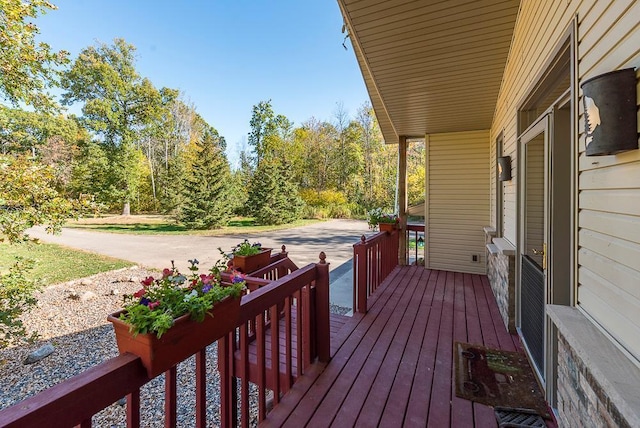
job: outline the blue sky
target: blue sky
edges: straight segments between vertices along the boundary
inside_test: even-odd
[[[200,114],[227,139],[229,160],[235,163],[242,141],[246,139],[252,106],[262,100],[271,99],[275,112],[286,116],[297,125],[313,116],[322,120],[331,120],[337,102],[342,102],[349,115],[354,116],[357,109],[368,97],[352,48],[347,40],[348,52],[343,49],[342,19],[336,0],[276,0],[272,1],[220,0],[53,0],[58,9],[38,18],[42,38],[56,50],[66,49],[74,59],[81,49],[97,42],[111,43],[118,36],[137,47],[137,70],[157,87],[165,86],[182,90]]]

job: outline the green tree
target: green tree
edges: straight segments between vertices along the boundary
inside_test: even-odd
[[[39,29],[33,22],[38,16],[56,8],[53,4],[46,0],[1,0],[0,5],[0,96],[16,105],[21,101],[39,110],[51,111],[56,109],[56,105],[47,89],[57,84],[58,72],[56,67],[67,64],[67,51],[53,52],[48,44],[41,42],[36,44],[35,37],[39,33]]]
[[[362,186],[360,190],[361,198],[358,203],[368,210],[375,207],[393,206],[397,164],[397,146],[385,146],[373,109],[367,101],[361,106],[356,115],[355,122],[359,129],[360,139],[359,144],[363,154]]]
[[[266,140],[276,133],[275,124],[275,115],[271,105],[271,100],[267,101],[261,101],[252,107],[252,116],[250,122],[250,130],[248,144],[253,147],[254,155],[254,165],[259,165],[262,159],[267,153]]]
[[[250,155],[246,149],[241,150],[239,156],[239,166],[233,173],[233,186],[234,202],[233,204],[235,213],[239,215],[251,215],[246,204],[248,199],[248,191],[254,173],[254,169]]]
[[[78,102],[83,102],[81,121],[91,130],[98,134],[109,147],[111,156],[117,171],[116,195],[124,204],[123,214],[129,214],[130,202],[137,193],[138,179],[142,172],[136,169],[140,164],[138,160],[140,152],[139,143],[141,130],[158,120],[163,111],[163,100],[161,92],[156,89],[149,80],[140,76],[135,69],[135,47],[122,39],[115,39],[113,45],[101,44],[83,49],[71,68],[63,76],[61,83],[65,92],[62,97],[63,104],[68,105]]]
[[[33,294],[40,288],[36,281],[29,279],[27,275],[34,262],[30,260],[18,259],[10,269],[8,273],[0,273],[0,349],[25,338],[30,339],[34,339],[38,336],[34,332],[31,336],[27,336],[27,331],[20,317],[24,313],[28,311],[36,305],[37,301]]]
[[[197,144],[200,150],[192,165],[191,170],[184,185],[184,201],[180,208],[179,215],[179,220],[185,224],[188,228],[201,229],[219,228],[227,224],[231,210],[229,189],[230,181],[230,169],[223,150],[225,146],[224,140],[215,129],[211,128],[205,132],[203,139]]]
[[[168,158],[167,163],[164,167],[160,168],[158,173],[159,207],[164,214],[176,215],[180,207],[184,201],[185,183],[188,178],[187,174],[188,170],[186,162],[186,157],[183,150],[175,155]]]
[[[2,147],[2,154],[31,152],[31,156],[39,156],[49,143],[52,138],[61,139],[70,146],[76,145],[79,140],[83,140],[87,135],[74,118],[19,109],[12,109],[0,105],[0,143]]]
[[[266,101],[261,101],[256,105],[253,106],[250,124],[251,130],[249,134],[248,143],[253,149],[254,155],[254,166],[258,166],[264,158],[275,159],[281,159],[289,161],[290,151],[289,152],[292,133],[293,125],[284,115],[276,115],[271,104],[271,100]]]
[[[299,218],[303,204],[298,194],[298,186],[294,177],[293,166],[300,158],[302,151],[296,141],[292,123],[284,115],[275,115],[270,100],[260,102],[254,106],[250,123],[251,131],[249,135],[248,143],[253,149],[255,157],[250,174],[245,173],[241,176],[244,180],[250,175],[247,195],[246,212],[254,216],[258,224],[279,224],[288,223]],[[246,157],[243,156],[243,170],[248,171]]]
[[[302,138],[306,140],[304,146],[304,162],[303,167],[299,170],[302,174],[301,179],[303,183],[303,187],[312,188],[318,191],[337,188],[339,183],[338,180],[337,162],[338,158],[338,141],[336,137],[336,129],[332,124],[312,118],[305,122],[296,134],[298,138]]]
[[[288,164],[271,159],[266,159],[259,164],[252,179],[247,204],[257,223],[262,225],[285,224],[299,219],[302,211],[303,203],[298,194],[298,188],[293,179],[291,169]]]
[[[425,166],[425,148],[424,143],[413,143],[408,145],[407,160],[407,167],[408,171],[407,178],[408,183],[407,188],[407,194],[409,207],[425,201]]]
[[[61,188],[70,182],[72,162],[79,146],[89,139],[89,134],[77,121],[74,116],[68,117],[58,115],[7,108],[0,105],[0,142],[2,154],[25,154],[30,153],[32,157],[39,159],[42,163],[53,167],[59,184]]]
[[[56,189],[57,180],[53,168],[25,156],[12,156],[0,155],[0,240],[6,239],[11,243],[19,243],[28,239],[25,230],[35,225],[46,225],[49,232],[58,231],[67,219],[80,213],[83,206],[78,202],[66,199]],[[26,276],[34,262],[29,260],[18,259],[7,273],[0,273],[0,349],[27,336],[26,331],[20,319],[21,315],[35,305],[34,293],[38,288],[36,283]]]

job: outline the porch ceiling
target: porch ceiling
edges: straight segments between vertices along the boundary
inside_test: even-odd
[[[361,71],[386,142],[396,144],[400,135],[418,137],[433,133],[486,129],[490,127],[513,32],[520,1],[515,0],[338,0],[343,14]]]

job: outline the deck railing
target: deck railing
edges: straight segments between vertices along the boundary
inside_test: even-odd
[[[425,245],[425,228],[424,224],[407,224],[406,228],[407,244],[406,252],[408,264],[419,263],[420,255],[425,253],[420,251],[422,245],[422,250],[424,249],[423,245]]]
[[[236,334],[240,339],[240,365],[243,375],[249,374],[250,356],[246,352],[250,340],[255,340],[258,349],[257,357],[259,420],[263,420],[266,413],[266,351],[270,352],[271,361],[278,367],[283,364],[292,372],[291,357],[295,345],[296,357],[302,361],[295,368],[302,373],[316,356],[321,361],[328,361],[330,352],[329,331],[328,267],[322,253],[321,262],[298,269],[281,257],[271,264],[271,268],[263,271],[262,276],[278,276],[276,281],[248,276],[246,282],[256,290],[241,298],[239,327],[218,342],[221,376],[221,417],[223,427],[236,426],[237,394],[233,377],[231,347]],[[129,428],[141,427],[140,408],[140,388],[150,381],[139,357],[126,353],[91,368],[80,374],[16,404],[0,411],[0,427],[92,427],[92,416],[126,396],[126,423]],[[206,347],[196,353],[195,390],[196,404],[195,427],[206,427],[206,406]],[[177,370],[175,366],[165,372],[164,417],[165,427],[175,427],[177,423]],[[274,378],[274,404],[279,401],[280,394],[290,388],[291,382],[282,382]],[[242,380],[242,425],[247,426],[249,419],[245,417],[247,382],[246,375]],[[285,342],[288,356],[284,362],[277,354],[280,342]],[[279,333],[278,324],[270,321],[284,318],[285,335]],[[292,340],[291,328],[296,328],[302,348]],[[292,313],[307,323],[291,323]],[[270,331],[270,344],[265,341],[266,330]],[[255,321],[253,330],[246,326]],[[279,276],[290,268],[291,273]]]
[[[330,358],[329,302],[329,280],[328,265],[324,261],[325,254],[321,253],[321,261],[299,269],[243,297],[240,316],[239,327],[224,338],[218,341],[218,358],[221,383],[221,425],[225,427],[243,426],[248,427],[251,423],[249,397],[251,384],[255,385],[258,405],[258,423],[266,418],[267,411],[267,399],[270,390],[273,405],[277,405],[282,397],[292,386],[296,378],[305,373],[314,360],[325,362]],[[240,383],[240,399],[238,395],[238,379]],[[240,409],[240,420],[238,416],[238,405]]]
[[[368,238],[363,235],[360,242],[354,244],[353,273],[354,288],[353,289],[353,304],[354,312],[367,313],[367,297],[371,295],[398,264],[399,244],[399,230],[395,229],[391,232],[380,232]]]
[[[288,258],[288,254],[284,245],[282,245],[280,253],[271,254],[270,264],[249,274],[253,278],[261,278],[269,282],[276,280],[298,269],[298,267]],[[252,289],[252,283],[248,283],[248,288]]]

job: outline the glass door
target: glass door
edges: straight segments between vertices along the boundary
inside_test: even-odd
[[[521,227],[520,234],[520,270],[519,327],[527,349],[540,377],[544,382],[545,372],[545,346],[546,342],[545,307],[547,300],[546,262],[547,252],[547,214],[548,210],[547,185],[548,178],[547,157],[547,147],[549,116],[544,116],[523,133],[520,139],[521,166],[522,170],[520,188],[521,193],[520,202]]]

